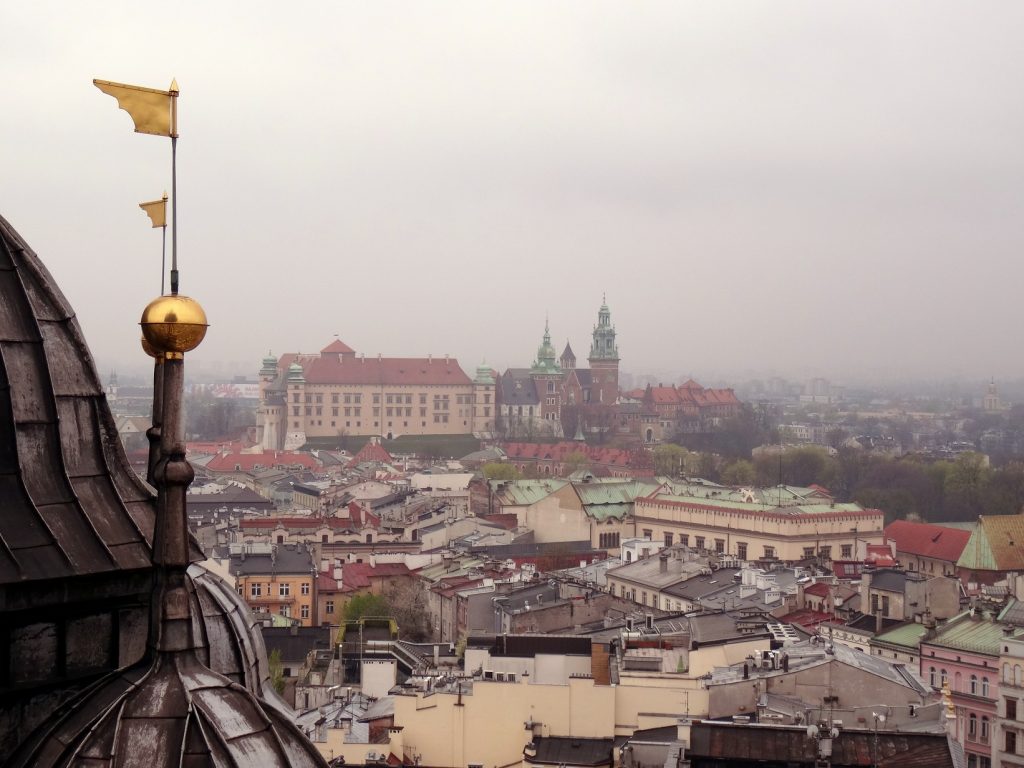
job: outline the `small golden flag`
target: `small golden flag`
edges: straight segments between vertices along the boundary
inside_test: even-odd
[[[166,227],[166,211],[167,197],[165,193],[162,199],[149,202],[140,203],[139,207],[148,215],[151,220],[153,228]]]
[[[129,113],[134,122],[136,132],[160,136],[177,137],[175,100],[178,94],[176,82],[172,82],[171,90],[165,91],[95,79],[92,82],[103,92],[116,98],[119,107]]]

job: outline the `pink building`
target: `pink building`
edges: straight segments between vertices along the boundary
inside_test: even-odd
[[[948,681],[956,714],[952,735],[964,746],[968,768],[989,768],[992,764],[992,743],[997,713],[999,674],[999,659],[1006,625],[988,613],[968,611],[953,618],[922,639],[920,650],[920,675],[937,691]],[[1022,630],[1013,630],[1013,636],[1019,634]]]

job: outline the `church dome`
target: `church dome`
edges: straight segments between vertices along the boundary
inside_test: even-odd
[[[0,621],[9,621],[23,601],[32,606],[36,621],[64,621],[68,611],[147,593],[151,577],[156,586],[149,649],[134,665],[127,649],[114,650],[113,663],[128,663],[63,702],[74,681],[49,680],[37,692],[23,685],[13,708],[1,708],[4,739],[15,733],[22,742],[4,751],[5,765],[58,766],[95,762],[110,767],[125,765],[181,765],[324,766],[324,761],[293,723],[287,707],[272,690],[264,645],[246,605],[223,580],[193,563],[204,558],[199,546],[182,531],[177,570],[154,566],[152,546],[160,514],[152,488],[134,475],[120,442],[103,389],[75,315],[42,263],[6,220],[0,217],[0,499]],[[180,465],[158,477],[185,477]],[[196,344],[194,336],[174,348]],[[191,326],[206,323],[196,313]],[[168,463],[188,464],[172,455]],[[178,598],[160,601],[171,592]]]

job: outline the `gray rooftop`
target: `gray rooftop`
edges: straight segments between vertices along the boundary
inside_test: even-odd
[[[311,551],[301,544],[281,544],[273,546],[273,554],[259,553],[247,553],[243,555],[232,555],[230,559],[230,573],[235,576],[287,574],[308,574],[317,572]]]

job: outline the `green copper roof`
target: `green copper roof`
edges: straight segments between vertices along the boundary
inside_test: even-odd
[[[290,382],[305,382],[302,366],[297,363],[292,363],[289,368],[287,376],[287,380]]]
[[[474,379],[474,384],[483,385],[494,385],[495,383],[492,370],[489,366],[482,364],[476,368],[476,375]]]
[[[1015,571],[1024,570],[1024,515],[990,515],[979,517],[977,526],[973,531],[957,563],[957,567],[981,571]]]
[[[871,642],[882,643],[906,648],[915,652],[918,651],[920,642],[928,630],[921,623],[910,622],[891,629],[875,636]]]
[[[969,611],[956,616],[937,629],[936,638],[924,641],[928,644],[942,647],[995,656],[1000,655],[1001,641],[1006,637],[1002,630],[1006,625],[978,611],[972,617]],[[1015,629],[1011,637],[1020,637],[1022,630]]]
[[[503,504],[515,506],[528,506],[542,500],[567,485],[568,481],[556,478],[551,479],[502,481],[492,480],[490,484]]]
[[[537,357],[531,369],[532,372],[539,373],[560,373],[561,370],[554,347],[553,347],[547,322],[546,322],[542,345],[538,348]]]

